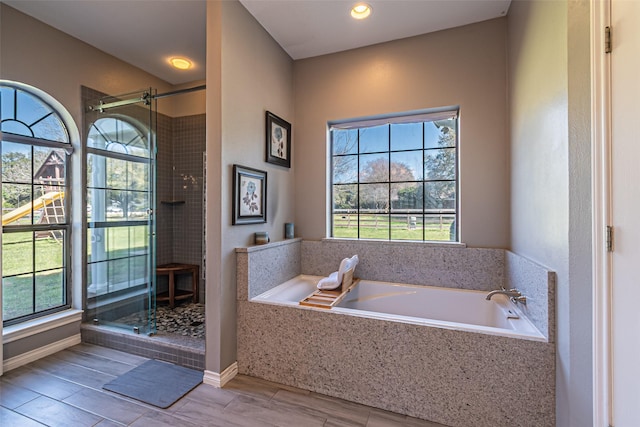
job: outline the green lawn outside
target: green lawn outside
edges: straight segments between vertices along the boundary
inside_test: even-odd
[[[34,247],[31,238],[33,232],[20,232],[18,233],[3,233],[2,251],[3,295],[3,321],[34,313],[32,260]],[[65,273],[63,266],[64,247],[61,239],[39,238],[34,241],[37,261],[35,283],[36,291],[35,312],[64,305],[66,296],[63,291],[63,280]],[[106,230],[108,246],[106,260],[145,252],[147,237],[143,226],[135,227],[110,228]],[[145,272],[146,256],[135,256],[129,260],[115,261],[107,261],[110,281],[116,283],[128,280],[130,269],[132,276],[136,277]],[[130,242],[133,246],[130,252],[128,246]],[[90,239],[87,250],[91,250]]]
[[[132,227],[112,227],[103,229],[105,235],[108,258],[112,259],[123,256],[129,249],[133,252],[138,252],[146,247],[148,243],[148,236],[145,230],[147,226],[134,226]],[[91,244],[92,236],[96,229],[90,229],[87,238],[87,242],[88,260],[91,261]]]
[[[360,227],[360,238],[389,240],[389,226],[391,226],[391,240],[415,240],[422,241],[423,237],[423,225],[425,230],[424,239],[427,241],[450,241],[450,228],[454,218],[448,217],[443,218],[442,225],[439,220],[423,223],[418,221],[414,229],[410,227],[405,217],[393,216],[389,225],[387,215],[378,215],[376,224],[376,216],[372,214],[370,215],[360,215],[361,226]],[[340,238],[358,238],[358,220],[357,215],[351,215],[348,222],[342,213],[333,215],[333,237]]]
[[[32,260],[33,248],[31,238],[31,232],[22,232],[20,233],[3,233],[3,240],[3,287],[3,320],[10,319],[34,313]],[[62,269],[63,247],[62,240],[57,241],[52,238],[42,238],[35,241],[35,250],[38,261],[36,268],[40,270],[51,270],[35,273],[36,291],[35,310],[38,311],[63,305],[66,297],[63,292],[63,285],[64,269]]]
[[[19,233],[3,233],[2,250],[3,255],[2,260],[2,270],[3,276],[10,276],[18,274],[31,272],[32,268],[32,257],[33,249],[31,237],[33,232],[21,232]],[[36,259],[38,259],[37,270],[46,270],[54,268],[62,267],[63,250],[62,239],[59,242],[52,238],[42,238],[36,239],[35,246]]]

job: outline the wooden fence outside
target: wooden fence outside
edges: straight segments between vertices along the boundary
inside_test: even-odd
[[[395,214],[369,213],[361,211],[360,213],[334,211],[333,220],[333,226],[351,228],[360,226],[360,228],[372,228],[374,229],[391,227],[391,229],[416,229],[421,222],[422,214],[413,213],[401,214]],[[455,210],[438,210],[436,211],[424,211],[429,216],[425,217],[424,227],[430,227],[437,228],[442,231],[452,223],[455,218]],[[426,220],[432,218],[435,220],[430,221]],[[392,218],[389,225],[389,217]]]

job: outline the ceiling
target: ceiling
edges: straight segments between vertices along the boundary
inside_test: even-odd
[[[6,4],[150,73],[172,84],[178,84],[205,79],[206,37],[206,0],[1,0]],[[340,0],[239,0],[294,60],[321,55],[455,27],[506,15],[511,0],[369,0],[373,12],[367,20],[357,21],[349,16],[350,8],[358,1]],[[167,58],[178,55],[189,57],[194,63],[194,68],[187,71],[176,70],[168,65]]]
[[[372,7],[372,14],[366,19],[358,21],[350,16],[351,7],[363,0],[315,0],[239,0],[245,7],[262,25],[294,60],[331,53],[465,25],[506,15],[512,0],[364,0]]]

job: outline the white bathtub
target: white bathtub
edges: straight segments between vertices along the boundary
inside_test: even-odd
[[[428,286],[421,286],[362,280],[339,305],[329,311],[351,315],[429,326],[539,341],[546,341],[545,337],[505,295],[496,295],[489,301],[485,300],[488,292]],[[254,302],[285,305],[298,305],[299,301],[314,291],[320,276],[300,275],[250,300]],[[304,307],[300,308],[326,311],[326,309]]]

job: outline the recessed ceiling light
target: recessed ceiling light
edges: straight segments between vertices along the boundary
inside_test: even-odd
[[[179,57],[174,57],[169,59],[169,63],[174,67],[181,70],[185,70],[190,69],[193,65],[191,61],[185,58]]]
[[[354,18],[359,20],[367,18],[371,13],[372,9],[371,10],[371,6],[366,3],[357,3],[351,10],[351,16]]]

